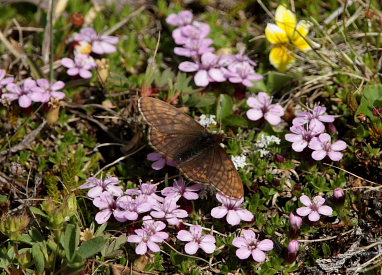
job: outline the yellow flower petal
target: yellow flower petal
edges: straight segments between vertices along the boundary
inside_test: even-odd
[[[311,48],[308,42],[309,41],[306,37],[309,32],[310,26],[311,28],[311,23],[310,23],[306,21],[302,20],[297,25],[296,29],[291,38],[293,44],[298,48],[303,51],[310,50]]]
[[[277,8],[275,16],[276,24],[287,33],[288,37],[292,37],[296,27],[297,21],[295,14],[291,11],[284,7],[284,6],[281,5]]]
[[[270,23],[268,23],[266,28],[265,30],[265,34],[267,39],[271,44],[275,44],[288,43],[289,41],[289,40],[285,31],[278,26],[274,24]]]
[[[295,59],[294,55],[293,54],[290,49],[284,46],[275,46],[271,51],[269,56],[269,60],[272,65],[279,71],[283,72],[287,70],[294,63]]]

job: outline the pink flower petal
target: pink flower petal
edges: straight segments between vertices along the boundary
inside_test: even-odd
[[[147,244],[148,248],[153,252],[156,253],[154,252],[159,252],[160,250],[160,249],[159,245],[151,241],[148,241]]]
[[[226,80],[226,77],[225,79],[224,75],[221,70],[216,68],[213,68],[208,71],[208,73],[209,77],[215,81],[218,82],[222,82]]]
[[[290,142],[299,142],[303,141],[303,139],[302,135],[292,134],[290,133],[285,135],[285,139]]]
[[[333,161],[340,161],[342,159],[343,155],[343,154],[339,152],[332,151],[328,153],[329,158]]]
[[[67,70],[67,74],[71,76],[78,75],[79,71],[79,69],[77,68],[71,68]]]
[[[319,135],[319,140],[324,143],[325,142],[330,142],[331,140],[331,138],[329,134],[325,133]]]
[[[257,248],[263,251],[268,251],[272,250],[274,245],[272,241],[268,239],[265,239],[257,243]]]
[[[189,242],[193,240],[193,235],[188,231],[184,230],[180,230],[177,235],[177,238],[182,241],[186,241]]]
[[[165,167],[166,162],[165,158],[162,158],[158,160],[151,164],[153,165],[151,167],[155,170],[160,170]]]
[[[252,251],[252,255],[253,259],[257,262],[264,262],[266,257],[265,253],[259,249],[257,248]]]
[[[198,242],[197,244],[195,241],[192,241],[188,243],[185,246],[185,252],[190,255],[192,255],[196,253],[199,248]]]
[[[264,114],[264,118],[272,125],[278,125],[281,121],[281,119],[279,115],[269,112],[268,112]]]
[[[308,206],[308,207],[312,205],[311,199],[307,196],[306,195],[302,195],[300,198],[300,202],[306,206]]]
[[[319,213],[317,211],[313,211],[309,214],[308,219],[311,221],[318,221],[320,218]]]
[[[297,152],[301,152],[308,146],[308,142],[304,140],[301,141],[292,143],[292,149]]]
[[[301,216],[305,216],[309,215],[312,211],[310,207],[301,207],[296,210],[297,214]]]
[[[254,215],[249,211],[245,209],[237,209],[236,212],[239,216],[241,220],[248,221],[252,221],[254,217]]]
[[[199,245],[202,250],[207,253],[210,254],[214,252],[216,248],[216,245],[214,243],[206,242],[201,242]]]
[[[142,237],[137,235],[132,235],[128,236],[128,242],[133,243],[138,243],[142,241]]]
[[[146,243],[142,242],[140,242],[136,248],[135,250],[136,254],[141,255],[142,255],[146,254],[147,250],[147,246]]]
[[[30,97],[26,95],[23,95],[19,97],[18,102],[20,107],[24,108],[28,108],[30,105],[31,107],[32,101]]]
[[[221,218],[222,218],[227,215],[228,210],[227,209],[227,208],[223,206],[218,206],[220,207],[216,207],[211,210],[211,216],[218,219]]]
[[[319,161],[317,160],[321,160],[325,158],[327,154],[327,152],[323,150],[319,150],[317,151],[313,151],[312,153],[312,157],[313,159]]]
[[[209,84],[209,80],[207,71],[205,70],[200,70],[195,74],[194,79],[195,83],[197,86],[201,86],[204,87],[208,85]]]
[[[263,117],[263,112],[259,109],[251,109],[249,110],[248,110],[246,114],[247,114],[248,119],[255,121],[261,119],[259,118]]]
[[[318,209],[318,213],[319,213],[326,216],[332,216],[333,212],[333,209],[331,207],[327,206],[320,206]]]
[[[346,149],[347,148],[347,144],[343,141],[341,140],[339,140],[335,142],[331,145],[331,149],[335,151],[341,151]]]
[[[180,63],[178,67],[179,69],[180,70],[186,72],[193,72],[198,70],[199,69],[199,65],[197,63],[185,61],[185,62]]]
[[[247,240],[246,242],[245,238],[241,237],[237,237],[233,240],[232,244],[236,247],[240,248],[241,247],[246,247],[247,245]]]
[[[51,89],[57,91],[57,90],[61,90],[63,87],[64,89],[65,83],[61,81],[58,81],[54,83],[51,87]]]
[[[228,213],[226,218],[227,222],[231,225],[235,225],[239,224],[241,219],[240,218],[238,214],[237,214],[235,210],[228,210]]]
[[[109,209],[105,209],[101,211],[96,214],[95,219],[98,224],[102,224],[106,222],[107,222],[107,221],[110,217],[112,213]]]
[[[248,240],[254,240],[258,239],[256,237],[255,231],[254,233],[252,230],[243,230],[243,234],[245,239]]]
[[[250,249],[246,247],[243,247],[236,250],[236,256],[240,259],[246,259],[251,255],[251,251]]]

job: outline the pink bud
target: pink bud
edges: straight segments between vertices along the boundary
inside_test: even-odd
[[[345,191],[341,188],[336,188],[333,193],[334,197],[334,203],[337,205],[343,205],[345,201],[346,196],[345,195]]]
[[[300,233],[300,229],[302,224],[302,218],[293,214],[294,213],[290,213],[289,217],[291,226],[290,235],[291,238],[296,238],[298,237]]]
[[[288,247],[287,261],[288,263],[292,263],[296,260],[299,250],[299,245],[298,241],[294,240],[293,240],[289,242]]]

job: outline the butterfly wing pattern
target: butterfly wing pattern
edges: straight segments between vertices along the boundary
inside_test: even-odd
[[[211,133],[191,117],[165,102],[151,97],[141,97],[138,104],[140,112],[150,127],[149,130],[149,143],[154,149],[166,157],[178,163],[177,168],[191,181],[214,186],[228,196],[238,198],[243,197],[244,193],[242,181],[230,157],[219,144],[221,137],[220,135]]]

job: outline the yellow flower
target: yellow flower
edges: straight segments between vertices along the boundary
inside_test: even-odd
[[[276,24],[268,23],[265,32],[266,37],[269,42],[274,45],[274,46],[270,53],[269,59],[271,64],[279,71],[286,71],[294,63],[295,59],[293,52],[293,47],[296,47],[301,50],[304,51],[310,50],[313,43],[306,37],[309,33],[310,23],[303,20],[297,23],[296,17],[294,13],[281,5],[277,7],[276,14],[275,13]]]

